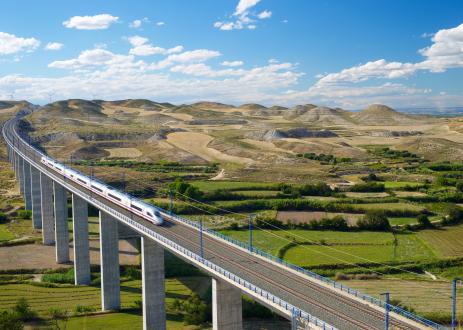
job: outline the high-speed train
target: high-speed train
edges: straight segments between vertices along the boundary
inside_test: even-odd
[[[160,212],[157,208],[142,201],[120,192],[111,187],[104,184],[96,180],[88,178],[88,177],[49,158],[43,156],[40,162],[67,178],[103,197],[134,213],[156,225],[161,225],[163,222]]]

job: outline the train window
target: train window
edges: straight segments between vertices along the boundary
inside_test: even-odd
[[[151,213],[149,212],[147,212],[147,215],[151,217],[153,217]]]
[[[115,199],[119,201],[121,201],[121,199],[120,198],[109,193],[108,192],[108,196]]]
[[[143,210],[139,207],[133,204],[131,204],[131,207],[139,211],[141,211]]]
[[[91,185],[91,187],[101,192],[103,192],[103,190],[98,187],[97,187],[93,185]]]
[[[87,184],[87,182],[79,178],[77,178],[77,180],[85,184]]]

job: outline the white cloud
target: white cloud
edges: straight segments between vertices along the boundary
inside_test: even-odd
[[[129,22],[129,27],[132,28],[140,28],[142,24],[142,21],[138,19],[135,20],[130,23]]]
[[[88,16],[73,16],[68,20],[63,22],[63,25],[68,28],[73,28],[81,30],[96,30],[107,29],[112,24],[117,22],[119,18],[108,14],[98,14],[100,15]]]
[[[41,42],[35,38],[24,38],[15,36],[15,35],[3,32],[0,32],[0,55],[8,55],[17,53],[22,52],[31,52],[38,48]]]
[[[266,19],[271,17],[272,16],[272,12],[267,10],[265,10],[263,11],[256,16],[260,19]]]
[[[251,8],[258,4],[261,0],[240,0],[232,16],[231,16],[233,20],[217,21],[213,24],[214,27],[225,31],[246,29],[253,30],[257,28],[256,22],[256,18],[263,19],[270,18],[273,12],[266,10],[263,11],[257,15],[250,12]]]
[[[68,69],[72,70],[88,68],[98,66],[103,66],[117,68],[129,67],[133,67],[142,63],[133,63],[133,56],[118,55],[104,49],[93,49],[91,50],[86,50],[80,53],[78,57],[74,59],[58,61],[54,61],[47,66],[51,68],[64,69]]]
[[[175,64],[176,63],[200,63],[221,55],[221,52],[205,49],[198,49],[196,50],[188,51],[178,54],[174,54],[170,55],[165,59],[151,65],[150,68],[154,70],[164,69],[165,68]]]
[[[258,3],[261,1],[259,0],[240,0],[235,10],[234,14],[235,16],[239,16],[246,13],[249,9],[253,7]]]
[[[62,43],[56,42],[50,42],[45,46],[45,50],[52,50],[54,51],[62,49],[64,45]]]
[[[164,26],[165,24],[165,22],[161,21],[160,21],[155,24],[158,26]]]
[[[147,56],[159,54],[163,54],[166,55],[171,54],[178,53],[183,51],[183,46],[179,45],[172,48],[167,49],[149,44],[148,43],[149,39],[139,36],[133,36],[128,38],[129,43],[134,47],[129,50],[130,55],[143,56]]]
[[[245,63],[242,61],[223,61],[221,64],[221,65],[230,67],[234,67],[243,65]]]

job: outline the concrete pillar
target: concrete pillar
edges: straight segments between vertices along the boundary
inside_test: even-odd
[[[34,229],[42,229],[41,201],[41,195],[40,176],[40,172],[35,167],[31,166],[31,189],[32,197],[31,195],[32,205],[32,224]]]
[[[242,330],[242,302],[241,291],[225,281],[217,279],[212,279],[212,305],[213,330]]]
[[[32,210],[32,200],[31,195],[32,197],[31,188],[31,168],[30,164],[26,161],[24,159],[23,164],[23,173],[24,187],[24,191],[25,209],[28,210]]]
[[[55,229],[55,237],[56,263],[66,263],[70,261],[69,252],[69,235],[67,218],[68,214],[67,203],[67,194],[65,189],[60,185],[56,182],[53,182],[54,198]]]
[[[141,239],[142,259],[142,275],[143,328],[145,330],[161,330],[166,329],[165,296],[164,269],[164,249],[159,245],[148,238],[142,237]]]
[[[15,154],[15,171],[16,181],[17,179],[18,183],[20,183],[19,166],[19,158],[20,158],[18,154],[16,152]]]
[[[74,265],[75,285],[86,285],[90,284],[90,258],[89,251],[88,228],[88,203],[77,195],[73,194],[72,197],[73,230],[74,241],[73,239],[74,250]]]
[[[20,192],[23,197],[24,197],[24,172],[23,170],[24,162],[23,158],[18,155],[18,172],[20,188]]]
[[[41,201],[42,221],[42,237],[44,245],[53,245],[55,242],[55,229],[54,214],[53,210],[54,206],[53,201],[53,182],[49,177],[40,172]]]
[[[101,211],[100,212],[100,255],[101,277],[102,310],[105,311],[112,310],[116,310],[120,308],[120,277],[118,245],[118,226],[117,221],[109,215]]]

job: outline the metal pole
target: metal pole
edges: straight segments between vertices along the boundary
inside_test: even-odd
[[[172,215],[173,203],[173,193],[171,188],[169,191],[170,204],[169,205],[169,211],[170,215]]]
[[[389,330],[389,306],[390,296],[389,292],[388,292],[381,294],[385,296],[385,319],[384,328],[385,330]]]
[[[249,251],[252,252],[253,250],[253,245],[252,226],[253,215],[251,214],[250,214],[248,219],[249,227]]]
[[[202,220],[201,218],[199,223],[200,225],[200,255],[202,259],[203,257],[203,231]]]
[[[453,330],[457,329],[456,328],[456,289],[457,279],[453,279],[452,284],[452,321],[451,325]]]

